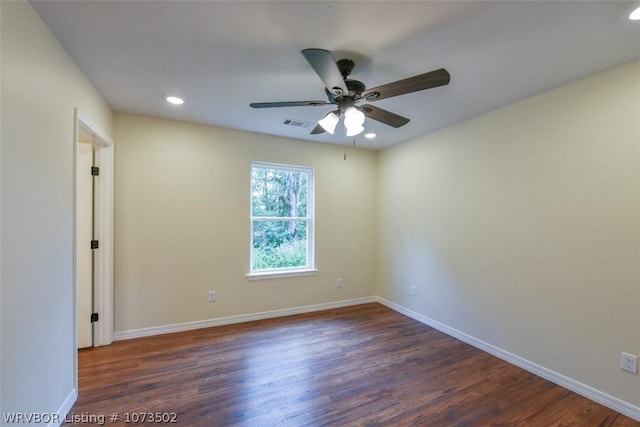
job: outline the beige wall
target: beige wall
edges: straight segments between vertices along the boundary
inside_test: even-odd
[[[347,161],[343,159],[344,147],[306,142],[168,120],[119,113],[114,116],[116,148],[115,331],[123,331],[331,302],[374,295],[374,273],[376,218],[377,155],[374,151],[347,148]],[[249,268],[249,198],[250,162],[255,160],[315,167],[316,233],[316,262],[319,273],[314,276],[252,281],[246,279]],[[207,301],[207,290],[217,290],[218,301],[212,304]],[[344,278],[344,288],[335,287],[336,278]]]
[[[639,378],[619,369],[619,352],[639,353],[640,324],[639,287],[639,229],[640,65],[635,62],[553,90],[382,152],[379,161],[379,240],[377,294],[399,305],[632,404],[639,404]],[[418,287],[416,296],[409,295],[411,285]]]
[[[111,111],[27,2],[19,1],[0,1],[1,29],[0,41],[1,61],[1,227],[0,368],[0,413],[14,411],[49,413],[58,411],[74,389],[73,278],[73,150],[74,107],[78,107],[106,132],[111,131]]]

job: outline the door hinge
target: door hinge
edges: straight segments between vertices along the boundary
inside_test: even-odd
[[[95,166],[92,166],[91,169],[91,175],[94,176],[99,176],[99,167]]]
[[[99,319],[99,314],[97,313],[92,313],[90,318],[92,323],[95,322],[97,322]]]
[[[90,244],[90,248],[93,249],[98,249],[99,247],[99,241],[97,240],[91,240]]]

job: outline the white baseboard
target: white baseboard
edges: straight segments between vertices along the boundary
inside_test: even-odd
[[[365,297],[355,299],[345,300],[313,305],[262,312],[240,315],[175,324],[114,332],[114,340],[122,340],[171,333],[224,325],[286,316],[330,309],[362,304],[368,303],[377,302],[376,297]]]
[[[56,413],[56,417],[52,417],[52,421],[47,425],[50,427],[57,427],[61,426],[67,415],[73,406],[76,401],[78,397],[78,392],[76,388],[73,388],[69,394]]]
[[[572,391],[640,422],[640,408],[594,388],[567,377],[559,373],[539,365],[512,353],[457,330],[439,322],[380,297],[376,297],[376,301],[395,311],[405,315],[470,345],[495,356],[505,361]]]

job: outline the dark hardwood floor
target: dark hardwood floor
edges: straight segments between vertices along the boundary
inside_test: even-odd
[[[68,417],[71,425],[86,425],[80,417],[105,415],[104,425],[153,425],[143,413],[153,413],[154,421],[174,420],[180,426],[538,426],[636,426],[640,424],[616,412],[551,383],[378,304],[367,304],[350,307],[280,318],[117,342],[110,346],[79,351],[79,398]],[[109,418],[114,412],[120,417],[117,422]]]

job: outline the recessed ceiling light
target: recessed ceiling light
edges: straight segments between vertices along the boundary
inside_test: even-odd
[[[376,137],[378,135],[375,133],[371,132],[364,135],[364,136],[369,139],[372,139]]]
[[[184,100],[178,97],[172,96],[168,96],[167,98],[166,96],[166,101],[172,104],[176,105],[180,105],[184,103]]]
[[[629,18],[629,19],[634,20],[640,20],[640,6],[630,13]]]

